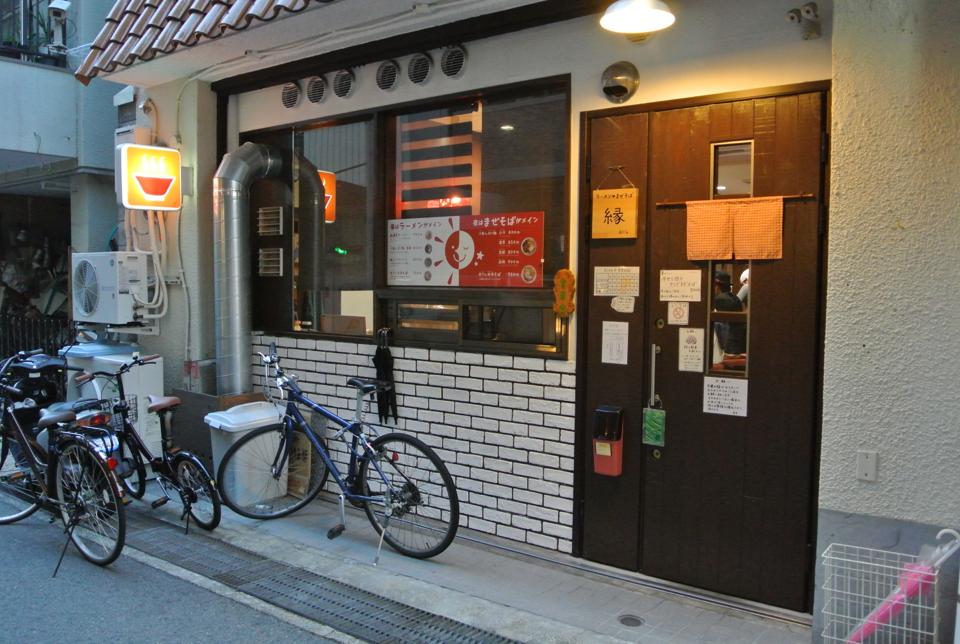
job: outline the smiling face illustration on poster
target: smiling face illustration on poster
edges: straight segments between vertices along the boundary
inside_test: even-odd
[[[475,244],[473,238],[467,231],[457,230],[450,234],[446,241],[445,248],[445,255],[448,263],[453,267],[458,270],[470,265],[474,258],[475,252]]]

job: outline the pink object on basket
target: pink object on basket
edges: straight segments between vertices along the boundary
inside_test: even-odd
[[[908,601],[927,593],[933,590],[936,579],[936,572],[934,567],[923,563],[909,563],[904,566],[904,571],[900,578],[900,583],[886,599],[866,617],[857,629],[846,640],[848,644],[858,644],[864,641],[876,632],[881,626],[891,623],[905,608]]]

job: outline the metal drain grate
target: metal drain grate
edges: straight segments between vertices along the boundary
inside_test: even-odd
[[[188,535],[177,527],[155,520],[139,518],[130,525],[127,542],[132,547],[196,573],[209,577],[230,587],[354,637],[370,642],[388,642],[490,644],[509,643],[513,641],[489,632],[391,600],[310,571],[298,569],[203,535],[192,532]]]

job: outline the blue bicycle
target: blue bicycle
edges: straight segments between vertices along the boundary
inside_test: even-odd
[[[330,540],[342,534],[346,526],[345,501],[362,508],[380,537],[377,558],[384,541],[400,553],[414,558],[429,558],[443,552],[454,539],[459,524],[459,502],[454,482],[445,465],[431,448],[415,437],[397,432],[379,435],[374,427],[364,421],[364,396],[389,389],[392,383],[357,377],[348,379],[346,384],[356,389],[356,411],[354,420],[345,419],[306,397],[295,377],[281,370],[275,346],[271,346],[270,355],[260,354],[268,382],[273,381],[286,407],[276,426],[259,428],[244,436],[225,453],[217,473],[217,484],[223,502],[238,514],[255,519],[271,519],[289,515],[316,498],[331,472],[339,490],[340,523],[327,531]],[[339,428],[332,438],[341,440],[346,449],[342,456],[349,461],[345,477],[332,459],[325,440],[305,419],[297,404],[316,412]]]

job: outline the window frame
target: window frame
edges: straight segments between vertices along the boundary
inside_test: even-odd
[[[555,262],[562,267],[569,267],[571,248],[570,234],[571,174],[569,170],[572,156],[571,131],[572,84],[570,74],[564,74],[431,97],[423,99],[335,115],[328,118],[310,119],[238,133],[240,142],[252,140],[262,135],[287,131],[294,141],[297,132],[367,119],[372,120],[373,133],[370,139],[370,156],[373,167],[369,201],[372,212],[370,224],[374,232],[371,248],[373,254],[374,330],[383,326],[387,317],[386,307],[404,302],[421,303],[457,304],[462,318],[464,305],[477,304],[543,308],[551,307],[553,302],[552,285],[545,274],[543,288],[514,288],[508,289],[387,286],[385,228],[394,211],[390,197],[396,193],[395,133],[396,116],[460,101],[482,99],[489,96],[501,97],[553,87],[565,95],[565,122],[562,134],[565,143],[563,193],[559,214],[565,221],[561,227],[566,237],[561,255]],[[558,317],[556,345],[517,344],[490,340],[467,340],[462,337],[463,327],[461,318],[459,342],[439,343],[432,339],[394,341],[397,346],[442,346],[464,351],[564,359],[569,356],[569,320]],[[264,328],[258,330],[279,336],[373,343],[374,337],[286,329]]]

